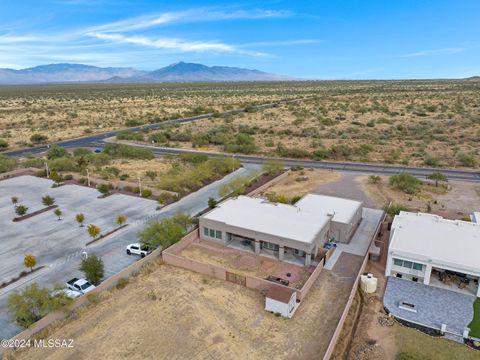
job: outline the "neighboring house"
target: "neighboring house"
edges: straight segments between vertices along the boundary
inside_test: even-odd
[[[388,255],[385,273],[386,276],[394,276],[404,279],[453,290],[461,290],[480,297],[480,288],[478,284],[480,276],[480,224],[466,221],[445,219],[440,216],[423,213],[402,212],[394,218],[391,229]]]
[[[480,212],[473,212],[471,216],[470,217],[472,222],[479,224],[480,224]]]
[[[297,303],[296,292],[294,289],[289,288],[276,285],[272,285],[268,290],[265,299],[265,310],[277,314],[279,314],[284,317],[291,318],[295,312]]]
[[[299,208],[303,211],[307,211],[311,213],[331,215],[332,219],[330,224],[329,237],[333,239],[336,242],[345,243],[349,243],[351,238],[362,219],[362,202],[348,199],[321,195],[313,194],[307,194],[295,204]]]
[[[361,203],[354,201],[331,197],[312,194],[308,194],[295,205],[273,203],[264,199],[244,196],[228,199],[199,218],[200,236],[202,240],[216,241],[226,245],[230,245],[253,251],[257,254],[274,256],[281,260],[303,259],[305,266],[309,266],[327,240],[332,237],[339,241],[348,241],[361,219]]]

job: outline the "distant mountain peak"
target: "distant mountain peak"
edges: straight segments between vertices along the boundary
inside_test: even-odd
[[[0,69],[0,84],[33,84],[50,83],[95,82],[135,83],[144,82],[177,82],[242,81],[266,81],[287,80],[291,78],[255,70],[223,66],[207,66],[202,64],[180,61],[150,72],[138,70],[131,67],[108,67],[104,68],[89,65],[70,63],[58,63],[42,65],[19,70],[7,69]]]

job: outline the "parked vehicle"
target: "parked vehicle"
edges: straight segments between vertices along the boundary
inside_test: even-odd
[[[66,288],[64,289],[56,290],[51,293],[51,296],[56,296],[62,294],[69,298],[74,299],[82,295],[80,292],[71,290],[71,289]]]
[[[95,289],[95,286],[93,285],[85,279],[81,278],[73,278],[66,283],[67,289],[77,292],[81,294],[85,294]]]
[[[138,255],[140,255],[142,258],[151,253],[151,249],[150,249],[147,247],[143,247],[138,243],[131,243],[133,244],[129,244],[126,248],[126,253],[129,255],[133,254]]]
[[[102,151],[102,149],[98,148],[97,148],[93,151],[96,153],[101,153]]]

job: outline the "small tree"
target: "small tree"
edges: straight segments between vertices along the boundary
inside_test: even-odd
[[[98,191],[103,194],[107,194],[109,191],[110,190],[108,185],[104,183],[103,183],[99,185],[98,184],[97,189]]]
[[[57,208],[54,210],[54,214],[57,216],[58,220],[61,220],[62,212],[59,208]]]
[[[435,182],[435,187],[438,187],[439,182],[448,182],[448,180],[446,176],[442,173],[438,172],[434,172],[426,177],[430,180],[436,181]]]
[[[93,224],[89,224],[87,227],[87,231],[91,238],[92,237],[94,240],[100,234],[101,230],[99,227]]]
[[[217,203],[217,202],[214,198],[210,197],[209,197],[208,201],[208,205],[210,209],[212,209],[216,207]]]
[[[127,217],[123,215],[118,215],[116,219],[116,223],[120,226],[121,226],[127,221]]]
[[[417,192],[418,188],[422,183],[421,181],[411,174],[407,173],[402,173],[395,175],[391,176],[389,180],[390,185],[394,187],[399,189],[408,194],[414,194]]]
[[[17,208],[18,201],[18,197],[14,197],[16,196],[12,197],[11,196],[11,201],[15,208],[16,206]]]
[[[62,294],[51,296],[48,288],[41,288],[35,283],[33,283],[20,292],[14,292],[9,295],[7,305],[17,324],[25,328],[26,328],[46,315],[50,312],[61,308],[72,301],[71,299]]]
[[[37,263],[36,258],[34,255],[28,254],[24,256],[24,263],[25,267],[30,268],[30,271],[33,271],[33,267],[35,267],[36,263]]]
[[[84,225],[85,217],[83,213],[80,213],[76,215],[76,221],[78,222],[80,227],[83,227]]]
[[[42,197],[42,203],[46,206],[50,206],[54,204],[55,200],[54,198],[48,195],[45,195],[47,196]]]
[[[104,266],[103,262],[101,258],[95,255],[92,255],[87,258],[83,259],[80,266],[80,270],[85,274],[86,279],[90,282],[95,285],[99,284],[104,275]]]
[[[26,214],[28,210],[28,207],[27,207],[23,205],[18,205],[15,209],[15,211],[18,216],[22,216]]]

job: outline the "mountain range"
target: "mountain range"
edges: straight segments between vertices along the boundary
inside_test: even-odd
[[[4,68],[0,68],[0,85],[41,84],[56,83],[91,82],[114,83],[144,83],[167,82],[208,82],[231,81],[269,81],[292,80],[288,77],[264,72],[257,70],[223,66],[209,66],[193,63],[180,62],[152,71],[144,71],[129,67],[108,67],[104,68],[80,64],[63,63],[43,65],[19,70]]]

